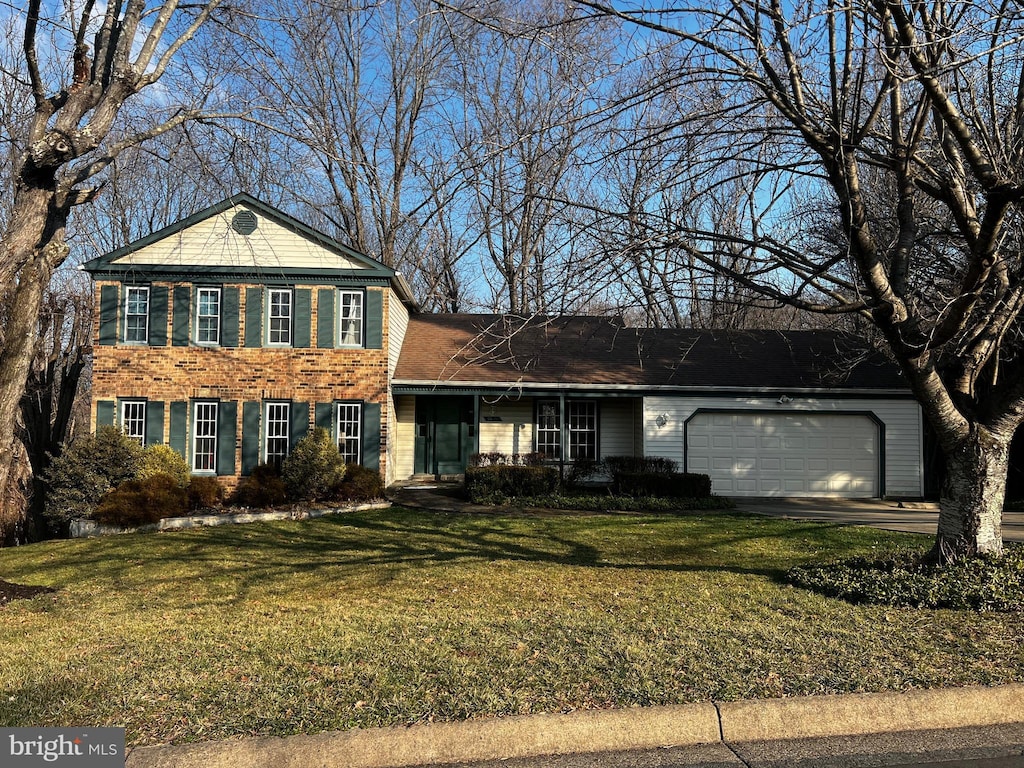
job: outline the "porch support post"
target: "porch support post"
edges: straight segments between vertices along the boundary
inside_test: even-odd
[[[567,425],[566,402],[564,392],[559,394],[559,432],[560,436],[559,469],[559,473],[560,479],[564,479],[565,475],[564,470],[566,459],[566,453],[568,444],[567,433]]]
[[[473,395],[473,431],[471,455],[479,452],[480,422],[480,394]]]

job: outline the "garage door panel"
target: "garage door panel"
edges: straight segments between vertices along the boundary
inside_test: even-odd
[[[869,417],[858,415],[815,414],[717,413],[696,415],[687,426],[687,467],[689,471],[706,472],[711,476],[714,492],[726,495],[858,496],[869,497],[878,494],[877,426]]]

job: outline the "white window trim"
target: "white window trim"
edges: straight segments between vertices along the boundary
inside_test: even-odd
[[[219,401],[199,400],[193,402],[191,424],[191,471],[196,474],[215,475],[216,471],[219,442],[218,428],[219,422]],[[198,432],[198,424],[200,407],[213,407],[213,430],[212,467],[199,468],[196,461],[199,455],[197,450]]]
[[[343,408],[355,408],[356,417],[354,421],[357,431],[355,438],[356,442],[356,453],[354,461],[346,460],[346,463],[361,464],[363,458],[362,453],[363,431],[363,402],[346,401],[336,403],[334,410],[334,420],[335,440],[340,453],[347,455],[342,446],[341,441],[342,432],[341,427],[341,417]],[[347,423],[353,423],[350,419]]]
[[[285,410],[285,432],[284,436],[285,440],[285,452],[282,460],[288,456],[290,452],[291,412],[291,403],[287,401],[274,400],[276,401],[265,401],[263,412],[263,431],[262,459],[266,464],[271,460],[268,449],[270,440],[269,429],[271,423],[270,412],[272,407],[280,406],[284,406]]]
[[[593,434],[594,440],[594,457],[583,457],[587,460],[598,460],[600,455],[599,411],[597,401],[588,399],[566,400],[566,411],[563,422],[563,428],[566,433],[565,447],[568,461],[575,461],[580,458],[574,449],[573,436],[581,434]],[[579,429],[572,426],[570,408],[575,405],[583,405],[593,409],[593,429]]]
[[[149,334],[150,330],[149,325],[149,316],[151,307],[150,303],[151,299],[150,290],[148,286],[125,286],[123,313],[124,325],[122,336],[123,342],[127,344],[148,344]],[[128,339],[129,323],[128,321],[129,317],[139,317],[144,318],[144,329],[143,339]],[[144,313],[129,313],[129,303],[131,295],[136,292],[144,293],[146,310]]]
[[[130,438],[139,440],[140,444],[144,447],[146,446],[146,426],[147,404],[146,399],[132,398],[130,399],[123,399],[120,401],[119,424],[123,433]],[[137,407],[141,406],[141,435],[132,435],[127,430],[128,418],[126,411],[131,407]],[[138,416],[131,421],[139,421]]]
[[[195,344],[203,346],[219,346],[222,332],[223,294],[220,287],[204,286],[197,286],[196,291]],[[216,294],[217,298],[217,315],[200,315],[200,309],[202,305],[200,297],[203,292],[211,292]],[[216,338],[213,340],[200,340],[201,320],[204,317],[216,317]]]
[[[286,348],[293,346],[294,336],[295,315],[294,292],[291,288],[267,288],[265,322],[266,326],[265,330],[266,346]],[[271,314],[273,306],[273,296],[278,293],[283,294],[287,294],[289,298],[288,305],[289,312],[288,317],[288,342],[272,341],[271,334]]]
[[[338,347],[343,348],[363,348],[365,344],[366,332],[366,300],[365,293],[360,290],[347,290],[340,290],[338,294],[337,329]],[[343,341],[344,337],[343,325],[346,319],[344,315],[344,300],[345,296],[356,296],[359,300],[359,333],[357,341],[353,343],[347,343]]]
[[[557,455],[553,456],[545,454],[550,461],[557,461],[561,459],[562,442],[562,432],[563,426],[559,400],[547,398],[539,400],[536,405],[536,411],[534,427],[534,450],[539,453],[543,453],[542,446],[540,441],[541,433],[552,433],[557,434],[558,438],[557,449]],[[557,427],[541,429],[541,412],[545,405],[553,405],[556,410],[556,417]]]

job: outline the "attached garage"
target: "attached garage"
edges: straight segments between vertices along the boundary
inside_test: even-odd
[[[730,411],[697,411],[685,424],[685,464],[688,471],[709,474],[715,494],[731,496],[847,497],[864,498],[879,496],[882,491],[879,478],[882,439],[880,423],[869,414],[805,412],[772,413],[734,410]]]

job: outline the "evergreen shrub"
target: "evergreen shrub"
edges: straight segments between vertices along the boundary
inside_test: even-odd
[[[327,430],[321,427],[317,427],[299,441],[282,465],[281,475],[290,500],[297,501],[319,501],[332,496],[344,478],[346,467],[345,461]]]
[[[126,481],[105,495],[91,516],[102,524],[124,527],[134,527],[157,522],[164,518],[182,516],[188,511],[188,498],[186,490],[179,483],[176,477],[166,474],[155,474],[146,478]]]

